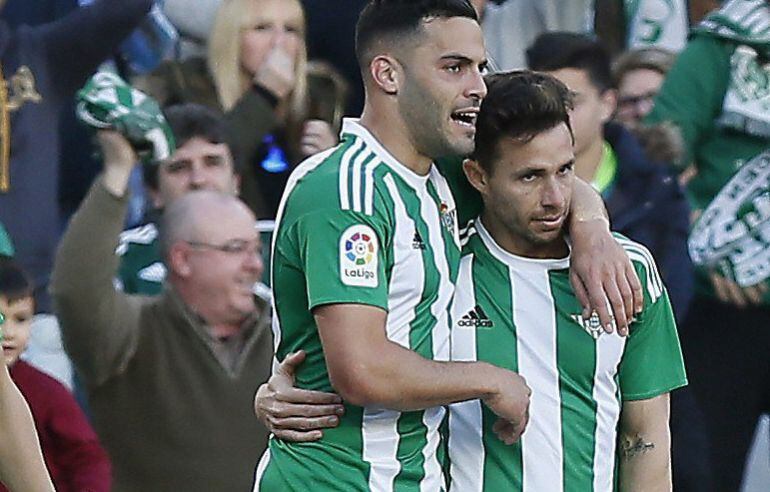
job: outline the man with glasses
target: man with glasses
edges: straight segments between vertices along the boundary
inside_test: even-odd
[[[62,241],[55,266],[52,288],[66,347],[86,386],[95,426],[113,461],[115,490],[183,490],[188,491],[247,490],[253,478],[253,465],[266,445],[267,433],[253,417],[251,400],[259,384],[268,377],[273,351],[269,305],[254,293],[254,285],[262,276],[261,244],[252,212],[233,195],[237,181],[230,167],[213,153],[205,159],[179,158],[191,140],[158,168],[158,196],[171,197],[174,189],[181,195],[163,206],[157,246],[168,271],[165,291],[157,297],[129,295],[112,287],[120,258],[114,254],[127,206],[128,179],[137,160],[135,151],[121,134],[103,130],[97,135],[105,160],[104,171],[73,218]],[[224,190],[194,175],[220,176],[231,187]],[[189,175],[189,180],[172,177],[177,171]]]
[[[163,113],[176,140],[178,148],[169,159],[154,165],[142,166],[143,179],[152,209],[147,212],[144,225],[122,232],[117,250],[121,260],[118,276],[120,289],[129,294],[156,295],[162,293],[166,272],[159,250],[157,221],[164,208],[174,200],[193,190],[208,189],[236,195],[239,190],[240,177],[230,147],[226,142],[227,130],[223,119],[208,108],[197,104],[185,104],[168,107]]]

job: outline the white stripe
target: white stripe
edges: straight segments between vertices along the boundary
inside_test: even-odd
[[[400,412],[384,409],[365,408],[362,423],[363,457],[370,465],[369,486],[370,492],[392,492],[394,481],[401,468],[397,456],[399,437],[397,424]]]
[[[654,302],[663,293],[663,284],[654,259],[650,251],[641,244],[619,239],[618,242],[622,245],[629,256],[636,253],[638,261],[642,262],[647,272],[647,276],[652,285],[651,296]]]
[[[388,339],[406,348],[410,348],[410,326],[416,315],[416,308],[419,303],[424,282],[424,268],[422,255],[412,250],[415,228],[415,223],[407,213],[405,205],[392,175],[386,174],[384,181],[394,205],[395,227],[393,242],[393,266],[389,288],[388,299],[387,333]]]
[[[441,439],[439,428],[444,418],[445,410],[443,407],[433,407],[435,408],[426,409],[423,416],[423,423],[427,429],[428,443],[423,449],[424,466],[425,476],[420,484],[420,488],[421,492],[435,492],[441,490],[444,485],[444,479],[442,466],[438,459],[438,449]]]
[[[357,138],[355,142],[343,155],[340,162],[339,179],[339,186],[340,206],[342,210],[350,210],[349,183],[348,178],[350,161],[352,157],[357,151],[363,147],[364,143],[362,139]]]
[[[376,157],[368,163],[365,169],[365,196],[364,213],[368,216],[373,215],[374,201],[374,173],[376,169],[382,161]]]
[[[654,273],[650,267],[647,259],[638,252],[627,250],[627,254],[632,261],[636,261],[642,263],[645,271],[646,281],[646,286],[652,302],[655,303],[662,293],[662,291],[658,288],[654,279]]]
[[[451,491],[481,492],[483,488],[484,464],[485,454],[482,433],[482,409],[479,399],[450,405],[448,450],[451,463]],[[466,313],[475,307],[476,302],[472,282],[472,268],[473,256],[469,255],[462,258],[458,277],[457,288],[452,308],[452,320],[459,320]],[[454,323],[451,335],[452,361],[477,361],[476,329],[459,327]]]
[[[253,492],[260,492],[261,489],[260,484],[265,471],[270,461],[270,450],[268,446],[264,452],[258,464],[256,471]]]
[[[362,166],[364,161],[372,155],[372,151],[367,149],[359,154],[353,162],[353,172],[352,195],[353,210],[356,212],[362,212],[363,208],[362,203]]]
[[[597,404],[595,438],[594,461],[594,485],[593,492],[612,492],[614,481],[614,461],[617,435],[616,430],[621,408],[617,396],[617,386],[615,382],[615,377],[623,352],[626,338],[614,334],[598,337],[596,348],[596,365],[594,378],[593,397]]]
[[[524,376],[533,390],[529,407],[530,419],[527,429],[521,439],[523,470],[523,491],[562,491],[564,486],[562,432],[560,405],[559,376],[557,362],[556,315],[554,303],[551,291],[548,270],[540,269],[524,272],[510,268],[514,324],[516,328],[517,350],[519,373]]]

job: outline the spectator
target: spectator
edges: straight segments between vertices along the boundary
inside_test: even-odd
[[[604,197],[615,230],[648,247],[656,259],[670,293],[677,319],[683,318],[692,294],[692,274],[687,249],[687,236],[689,228],[689,208],[681,189],[663,165],[647,156],[636,138],[620,125],[609,122],[616,109],[616,93],[611,79],[609,54],[598,40],[587,35],[559,32],[542,34],[527,51],[528,63],[531,69],[549,73],[565,83],[576,94],[575,107],[571,116],[575,136],[576,174],[593,185]]]
[[[50,302],[45,290],[52,265],[54,249],[60,232],[58,193],[59,137],[58,124],[60,111],[101,61],[108,57],[151,7],[152,0],[100,0],[91,6],[80,9],[57,21],[35,27],[8,28],[0,19],[0,61],[4,77],[9,81],[11,104],[4,108],[4,114],[10,114],[10,132],[1,139],[13,142],[13,153],[4,152],[0,159],[0,219],[16,242],[19,263],[32,275],[35,287],[36,309],[40,312],[50,312]],[[1,7],[6,0],[0,0]]]
[[[0,442],[0,481],[6,483],[15,490],[21,490],[33,492],[53,492],[54,489],[45,466],[30,411],[23,398],[11,379],[5,364],[0,364],[0,433],[4,437]]]
[[[68,390],[55,380],[19,359],[20,354],[25,350],[30,334],[34,309],[31,284],[19,267],[9,259],[2,259],[0,263],[0,311],[4,316],[2,347],[5,365],[9,367],[11,377],[29,404],[41,444],[44,458],[56,489],[63,492],[109,492],[111,477],[110,463],[87,419]],[[0,491],[8,490],[0,484]]]
[[[254,418],[251,410],[256,387],[269,376],[273,350],[269,303],[253,294],[253,286],[262,274],[259,237],[254,227],[254,216],[246,206],[230,195],[209,191],[190,192],[166,207],[163,218],[161,248],[170,275],[164,295],[152,298],[127,295],[112,288],[112,279],[118,268],[118,258],[114,254],[127,204],[126,187],[137,156],[126,140],[117,133],[104,131],[98,135],[105,159],[105,170],[70,223],[59,250],[51,286],[66,347],[86,385],[95,426],[114,462],[116,491],[182,490],[186,492],[221,490],[248,490],[253,478],[253,464],[266,446],[267,432]]]
[[[766,104],[770,83],[767,60],[770,55],[770,4],[763,0],[726,1],[721,9],[713,12],[694,30],[686,48],[679,56],[663,84],[647,123],[670,122],[680,129],[685,143],[685,156],[678,164],[680,171],[693,162],[697,172],[688,185],[689,197],[696,212],[705,209],[741,166],[770,147],[770,119]],[[683,347],[688,364],[692,388],[704,412],[707,429],[711,441],[710,456],[716,490],[739,490],[747,453],[752,441],[759,417],[770,409],[766,396],[770,387],[770,368],[767,355],[770,349],[770,297],[767,279],[757,284],[743,287],[726,278],[722,269],[699,267],[696,273],[696,294],[692,308],[683,326]],[[767,192],[759,188],[758,194]]]
[[[340,121],[344,97],[334,79],[308,68],[304,34],[305,30],[304,12],[298,0],[233,0],[223,3],[218,12],[209,40],[208,61],[200,57],[164,65],[150,77],[140,82],[140,87],[152,95],[163,105],[184,102],[195,102],[223,110],[231,128],[231,148],[243,159],[241,191],[242,197],[259,218],[274,218],[283,189],[294,166],[306,157],[336,145],[336,128]]]
[[[200,189],[209,189],[237,195],[240,178],[235,162],[226,140],[226,130],[224,120],[213,111],[201,105],[190,103],[168,107],[164,113],[176,141],[177,149],[170,159],[155,165],[146,165],[142,167],[145,185],[148,190],[153,210],[146,215],[144,225],[125,231],[121,234],[117,253],[122,257],[118,277],[120,288],[127,294],[157,295],[161,293],[166,274],[166,269],[161,258],[156,221],[165,206],[189,191]]]
[[[653,107],[653,102],[667,74],[675,60],[675,55],[663,49],[654,47],[635,49],[627,52],[618,57],[613,67],[613,80],[618,92],[617,108],[615,119],[629,128],[635,128],[642,119],[650,113]]]

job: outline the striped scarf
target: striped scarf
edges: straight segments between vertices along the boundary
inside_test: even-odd
[[[76,112],[79,119],[89,126],[96,129],[113,129],[124,135],[136,150],[139,157],[144,164],[154,164],[168,158],[175,151],[175,142],[171,131],[156,101],[132,87],[115,74],[107,72],[99,72],[90,79],[77,95],[77,103]]]

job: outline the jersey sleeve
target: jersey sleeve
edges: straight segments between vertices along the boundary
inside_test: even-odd
[[[328,304],[363,304],[388,309],[388,272],[390,229],[385,218],[378,215],[371,216],[345,210],[333,211],[325,210],[303,216],[296,224],[295,237],[299,265],[305,275],[308,304],[309,309]]]
[[[637,320],[630,327],[630,333],[619,369],[619,382],[623,401],[648,399],[671,391],[687,384],[683,359],[675,320],[668,295],[660,279],[650,253],[644,249],[649,258],[648,263],[635,262],[645,293],[645,308]]]

